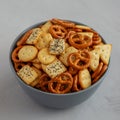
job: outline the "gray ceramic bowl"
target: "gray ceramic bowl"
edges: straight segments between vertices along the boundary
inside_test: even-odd
[[[34,25],[28,28],[18,35],[16,39],[13,42],[10,49],[10,55],[9,53],[10,57],[9,55],[10,61],[10,65],[13,75],[15,75],[19,83],[24,90],[30,97],[31,98],[37,102],[38,104],[53,108],[68,108],[79,104],[83,102],[89,98],[90,96],[94,94],[94,93],[97,89],[101,83],[104,79],[106,75],[109,68],[109,66],[106,72],[104,74],[100,79],[99,81],[94,84],[90,87],[84,90],[77,92],[70,93],[64,94],[56,94],[44,92],[30,86],[23,82],[20,78],[16,73],[14,68],[13,63],[11,59],[11,54],[16,45],[16,43],[21,36],[27,31],[32,28],[34,28],[46,22],[47,21],[43,22],[42,22]],[[80,24],[82,23],[76,22],[74,23]]]

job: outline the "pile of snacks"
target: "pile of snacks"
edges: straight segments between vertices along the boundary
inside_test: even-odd
[[[12,59],[17,75],[27,84],[37,89],[47,92],[61,94],[79,91],[85,89],[89,87],[93,84],[97,82],[107,69],[108,67],[112,46],[113,45],[104,43],[101,37],[96,31],[89,27],[84,25],[77,24],[73,22],[54,18],[47,21],[43,24],[27,31],[21,38],[17,41],[16,46],[12,53]]]

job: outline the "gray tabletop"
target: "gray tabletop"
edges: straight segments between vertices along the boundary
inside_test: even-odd
[[[120,46],[119,48],[120,42],[120,13],[119,15],[120,7],[120,0],[17,0],[0,0],[0,120],[43,120],[73,120],[73,119],[78,120],[109,120],[120,120],[120,81],[119,77],[120,73]],[[94,95],[89,99],[83,103],[79,105],[72,108],[62,110],[50,109],[40,106],[29,98],[24,92],[19,85],[17,81],[12,73],[10,69],[9,62],[9,51],[11,44],[18,34],[28,27],[36,23],[53,18],[53,17],[72,20],[81,22],[88,25],[92,27],[100,33],[107,42],[112,44],[111,66],[109,72],[106,77],[106,78]]]

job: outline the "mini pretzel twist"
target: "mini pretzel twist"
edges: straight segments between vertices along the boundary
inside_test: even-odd
[[[100,62],[98,67],[94,72],[91,77],[92,77],[92,79],[97,77],[101,70],[103,66],[103,62]]]
[[[42,91],[49,92],[48,88],[48,84],[51,79],[48,75],[44,73],[39,79],[40,79],[39,82],[36,87],[42,90]]]
[[[85,35],[82,35],[78,33],[73,33],[75,34],[71,34],[69,38],[69,44],[74,47],[78,49],[83,49],[89,47],[91,44],[92,46],[92,40],[89,36]]]
[[[62,26],[58,25],[51,25],[51,28],[50,26],[49,31],[54,38],[60,39],[65,38],[66,34],[67,34],[67,30]]]
[[[103,73],[104,74],[108,67],[106,64],[104,64],[101,70],[97,76],[93,79],[92,84],[96,83],[99,79],[101,76],[102,78]]]
[[[32,65],[30,63],[24,62],[14,62],[14,66],[17,73],[23,66],[28,65]]]
[[[69,33],[66,34],[65,40],[68,40],[71,35],[77,32],[74,32],[76,31],[71,30],[67,32]]]
[[[102,40],[100,36],[97,32],[94,32],[93,37],[92,41],[93,40],[92,42],[94,46],[95,45],[100,44]]]
[[[83,88],[81,88],[79,80],[78,75],[75,75],[73,79],[73,85],[72,89],[75,93],[76,90],[76,92],[81,90]]]
[[[18,54],[19,50],[24,46],[19,46],[15,48],[12,53],[12,60],[15,62],[20,62],[22,61],[18,58]]]
[[[28,31],[27,31],[17,43],[17,46],[21,46],[21,45],[25,44],[25,42],[29,37],[32,33],[33,30],[31,29]]]
[[[73,80],[73,79],[70,73],[66,72],[64,73],[63,73],[57,77],[51,80],[48,85],[49,90],[53,93],[57,93],[61,94],[70,92],[71,88],[72,88]]]
[[[90,53],[86,50],[82,50],[82,51],[71,53],[68,58],[68,61],[69,65],[76,69],[81,70],[87,68],[90,64]]]
[[[76,27],[74,26],[76,25],[72,22],[64,20],[54,18],[50,21],[54,24],[58,24],[65,27],[66,28]]]
[[[70,66],[68,69],[68,72],[72,75],[73,75],[77,74],[78,70]]]

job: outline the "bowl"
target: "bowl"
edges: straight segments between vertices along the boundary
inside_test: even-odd
[[[16,43],[23,34],[30,29],[34,28],[45,23],[46,21],[42,22],[41,22],[33,25],[29,27],[19,34],[13,42],[10,48],[9,59],[10,63],[10,67],[12,71],[13,75],[15,75],[18,82],[22,88],[30,97],[32,99],[40,105],[46,106],[48,107],[61,109],[68,108],[75,106],[82,103],[92,96],[97,89],[98,89],[100,85],[103,81],[105,78],[105,77],[107,74],[109,67],[108,68],[104,74],[96,83],[92,85],[88,88],[77,92],[73,92],[64,94],[58,94],[45,92],[32,87],[28,85],[24,82],[21,79],[16,73],[15,68],[14,70],[13,62],[11,56],[12,52],[14,49],[16,45]],[[73,22],[81,25],[85,25],[83,24],[78,22],[72,21]],[[106,43],[104,39],[102,40]],[[110,65],[110,62],[109,63]]]

